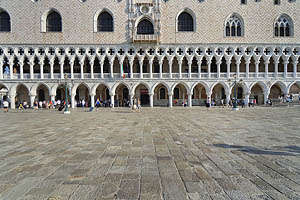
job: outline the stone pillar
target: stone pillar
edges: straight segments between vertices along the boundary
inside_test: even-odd
[[[50,97],[51,101],[55,101],[55,95],[51,95]]]
[[[95,107],[95,94],[90,94],[91,100],[91,107]]]
[[[150,66],[149,72],[150,74],[150,79],[154,78],[153,77],[153,70],[152,72],[153,64],[153,59],[152,59],[149,64]]]
[[[14,74],[13,69],[13,63],[14,65],[13,61],[11,62],[9,62],[10,74],[10,79],[14,79],[13,72]]]
[[[50,66],[50,78],[53,79],[54,79],[54,68],[53,70],[54,66],[54,60],[53,62],[51,61],[49,62]]]
[[[188,95],[188,106],[191,107],[192,107],[192,94],[190,92]]]
[[[172,65],[173,61],[171,60],[169,60],[169,78],[172,78]]]
[[[162,79],[163,77],[163,61],[159,61],[159,73],[160,71],[159,78]]]
[[[64,79],[64,74],[63,70],[64,62],[62,61],[63,62],[59,62],[60,66],[60,78],[63,79]]]
[[[75,108],[75,98],[76,94],[72,94],[71,97],[71,108]]]
[[[296,60],[294,60],[293,65],[293,77],[296,78],[297,78],[297,69],[298,61]]]
[[[258,78],[259,66],[260,61],[259,63],[259,61],[255,61],[255,77]]]
[[[241,62],[239,61],[237,61],[236,64],[236,70],[237,78],[239,78],[240,74],[240,66]]]
[[[179,79],[183,78],[182,77],[182,61],[181,59],[178,63],[179,67]]]
[[[198,60],[198,78],[201,78],[201,68],[202,60]]]
[[[10,95],[10,107],[11,109],[15,109],[16,108],[15,103],[15,95]]]
[[[227,66],[227,78],[230,78],[230,72],[231,74],[230,70],[231,60],[226,62]]]
[[[268,78],[268,74],[269,72],[268,67],[270,62],[268,61],[267,61],[263,64],[265,64],[265,78]]]
[[[246,78],[249,78],[249,71],[250,61],[246,61]]]
[[[130,101],[130,105],[133,105],[133,98],[134,94],[129,94]]]
[[[100,76],[102,80],[104,77],[103,67],[104,63],[105,62],[101,63],[103,62],[100,62]]]
[[[149,94],[150,104],[151,109],[153,106],[153,100],[154,94],[152,93]]]
[[[217,78],[220,78],[220,69],[221,61],[218,61],[217,64]]]
[[[23,79],[24,78],[24,70],[23,70],[23,65],[25,64],[23,62],[19,62],[19,66],[20,66],[20,79]],[[0,67],[0,70],[1,70],[1,67]],[[0,78],[1,78],[1,75],[0,75]],[[3,66],[1,65],[1,66]]]
[[[74,79],[74,64],[75,62],[74,61],[70,61],[70,65],[71,75],[71,79]]]
[[[35,99],[36,96],[34,95],[30,95],[30,108],[33,108]]]
[[[34,72],[33,65],[34,67],[34,62],[29,62],[30,68],[30,79],[34,79]]]
[[[245,106],[248,106],[250,94],[252,93],[248,92],[246,93],[245,94]]]
[[[113,71],[113,61],[109,61],[110,67],[110,77],[113,78],[114,78]]]
[[[210,78],[211,76],[211,61],[209,61],[207,63],[208,65],[208,69],[207,78]]]
[[[80,69],[81,75],[81,79],[84,79],[84,73],[83,69],[84,65],[84,62],[80,62]]]
[[[140,77],[142,80],[143,76],[143,62],[141,61],[139,61],[140,73]]]
[[[0,66],[0,79],[3,79],[3,61],[1,59]]]
[[[278,67],[279,61],[275,61],[274,63],[275,67],[274,65],[275,69],[275,78],[279,77],[278,76]]]
[[[268,101],[269,95],[269,91],[264,91],[264,102],[263,102],[265,106],[266,104],[267,99]]]
[[[114,108],[114,95],[111,95],[111,107]]]
[[[94,79],[94,61],[90,61],[90,69],[91,75],[90,73],[91,79]]]
[[[173,105],[173,94],[168,94],[169,106],[170,107],[174,106]]]
[[[231,96],[231,92],[227,92],[226,95],[226,105],[229,105],[229,102],[231,97],[229,96]]]
[[[130,77],[132,80],[133,76],[133,60],[131,60],[129,61],[130,67]]]
[[[289,62],[290,61],[284,61],[284,78],[288,77],[287,76],[287,70]]]
[[[188,63],[188,78],[191,79],[192,77],[192,75],[191,72],[192,74],[191,69],[192,65],[192,61],[191,61],[189,62]]]
[[[40,68],[40,79],[44,79],[44,75],[43,71],[44,67],[43,69],[44,62],[42,61],[39,62]]]

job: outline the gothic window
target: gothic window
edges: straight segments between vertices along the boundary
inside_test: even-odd
[[[54,11],[53,11],[47,16],[46,25],[46,31],[49,32],[62,32],[62,19],[59,13],[58,13]]]
[[[11,30],[11,28],[10,17],[8,13],[4,11],[3,10],[0,14],[0,32],[10,32]]]
[[[140,21],[137,27],[137,34],[142,35],[150,35],[154,34],[154,29],[153,25],[149,20],[145,19],[141,20],[143,21]]]
[[[160,99],[165,99],[165,88],[160,88]]]
[[[113,32],[113,19],[112,15],[105,11],[106,12],[102,12],[99,16],[97,22],[97,26],[98,32]]]
[[[274,25],[274,33],[275,37],[289,37],[293,35],[293,23],[291,19],[287,16],[283,15],[281,15],[276,21]]]
[[[184,12],[180,14],[178,18],[178,31],[189,32],[195,31],[194,30],[194,22],[193,18],[189,13],[185,12]]]
[[[241,18],[236,15],[232,15],[231,17],[227,19],[225,29],[225,36],[228,37],[239,37],[243,36],[243,23]]]

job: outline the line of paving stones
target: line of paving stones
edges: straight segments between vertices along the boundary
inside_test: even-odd
[[[8,113],[0,113],[0,199],[7,200],[60,200],[69,199],[73,200],[124,199],[168,199],[172,200],[195,199],[213,200],[226,199],[281,199],[300,199],[300,131],[299,116],[300,107],[261,108],[247,109],[234,112],[229,109],[217,108],[207,111],[203,108],[159,108],[151,109],[145,108],[138,114],[124,108],[106,109],[91,113],[84,110],[74,110],[70,116],[54,111],[15,111]]]

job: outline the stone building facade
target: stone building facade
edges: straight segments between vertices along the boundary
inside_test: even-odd
[[[25,0],[1,0],[0,5],[0,87],[9,91],[5,97],[11,100],[11,108],[15,108],[15,102],[28,101],[32,106],[34,101],[40,101],[65,98],[65,92],[63,87],[65,74],[67,75],[70,87],[69,91],[72,107],[76,107],[75,102],[84,99],[93,107],[96,98],[103,100],[110,100],[113,105],[122,106],[124,101],[140,97],[143,105],[156,106],[175,106],[185,101],[190,105],[203,105],[208,96],[219,103],[222,98],[227,101],[234,96],[247,101],[253,97],[260,104],[265,103],[266,99],[299,92],[300,84],[300,66],[299,62],[300,48],[299,42],[300,36],[300,5],[298,0],[265,1],[261,0],[191,0],[187,1],[163,0]],[[234,85],[236,90],[234,95]]]

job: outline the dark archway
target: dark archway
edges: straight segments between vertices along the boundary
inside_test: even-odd
[[[62,32],[62,19],[59,13],[55,12],[56,11],[51,11],[49,15],[47,16],[46,25],[46,31],[49,32]]]
[[[152,23],[147,19],[144,19],[140,21],[137,27],[137,34],[140,35],[153,35],[154,33],[154,27]]]

